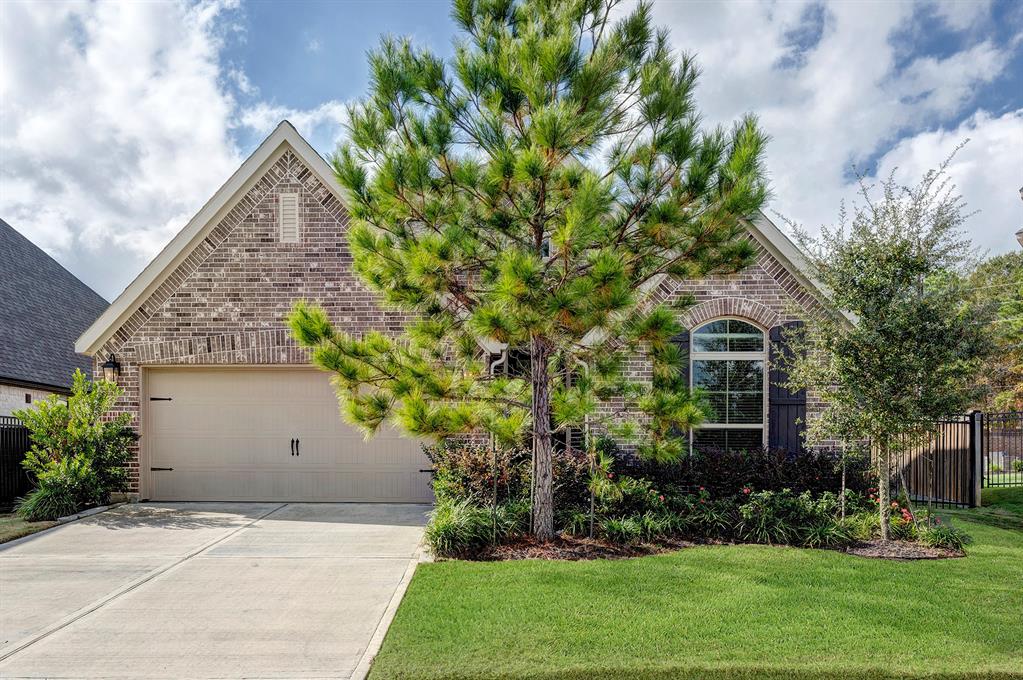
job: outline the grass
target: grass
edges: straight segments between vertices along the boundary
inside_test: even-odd
[[[4,543],[21,537],[29,535],[50,527],[56,523],[50,521],[34,522],[26,521],[11,513],[0,513],[0,543]]]
[[[1023,531],[1012,528],[1012,519],[1023,521],[1023,489],[984,490],[990,508],[944,513],[975,537],[966,559],[902,562],[871,560],[835,552],[761,546],[704,546],[664,555],[618,561],[477,563],[454,561],[420,565],[372,669],[371,680],[402,678],[640,678],[660,680],[670,678],[973,678],[1023,677]]]

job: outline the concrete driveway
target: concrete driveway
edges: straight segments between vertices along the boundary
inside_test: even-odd
[[[0,546],[0,677],[149,678],[341,678],[363,676],[417,562],[427,506],[366,504],[149,503],[125,506]]]

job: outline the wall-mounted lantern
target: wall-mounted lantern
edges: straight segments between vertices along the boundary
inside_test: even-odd
[[[116,383],[120,373],[120,364],[111,352],[107,361],[102,364],[103,373],[105,381]]]

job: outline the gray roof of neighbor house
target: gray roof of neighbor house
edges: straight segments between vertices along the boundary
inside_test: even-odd
[[[109,306],[105,300],[0,218],[0,382],[28,383],[63,389],[69,388],[74,370],[79,367],[89,375],[91,359],[74,351],[75,339]]]

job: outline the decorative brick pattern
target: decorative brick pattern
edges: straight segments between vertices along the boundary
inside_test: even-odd
[[[115,333],[93,360],[96,377],[103,373],[99,367],[110,352],[115,353],[122,366],[119,384],[126,390],[116,409],[131,414],[139,427],[141,367],[164,365],[236,365],[309,364],[307,353],[292,341],[284,319],[296,299],[310,299],[322,304],[338,327],[355,332],[374,330],[395,333],[405,326],[408,317],[400,311],[384,309],[378,296],[363,285],[352,271],[352,257],[347,244],[347,213],[333,193],[290,150],[283,153],[189,255]],[[277,194],[296,191],[300,198],[300,238],[298,243],[279,242]],[[131,492],[139,492],[138,455],[131,465]]]

